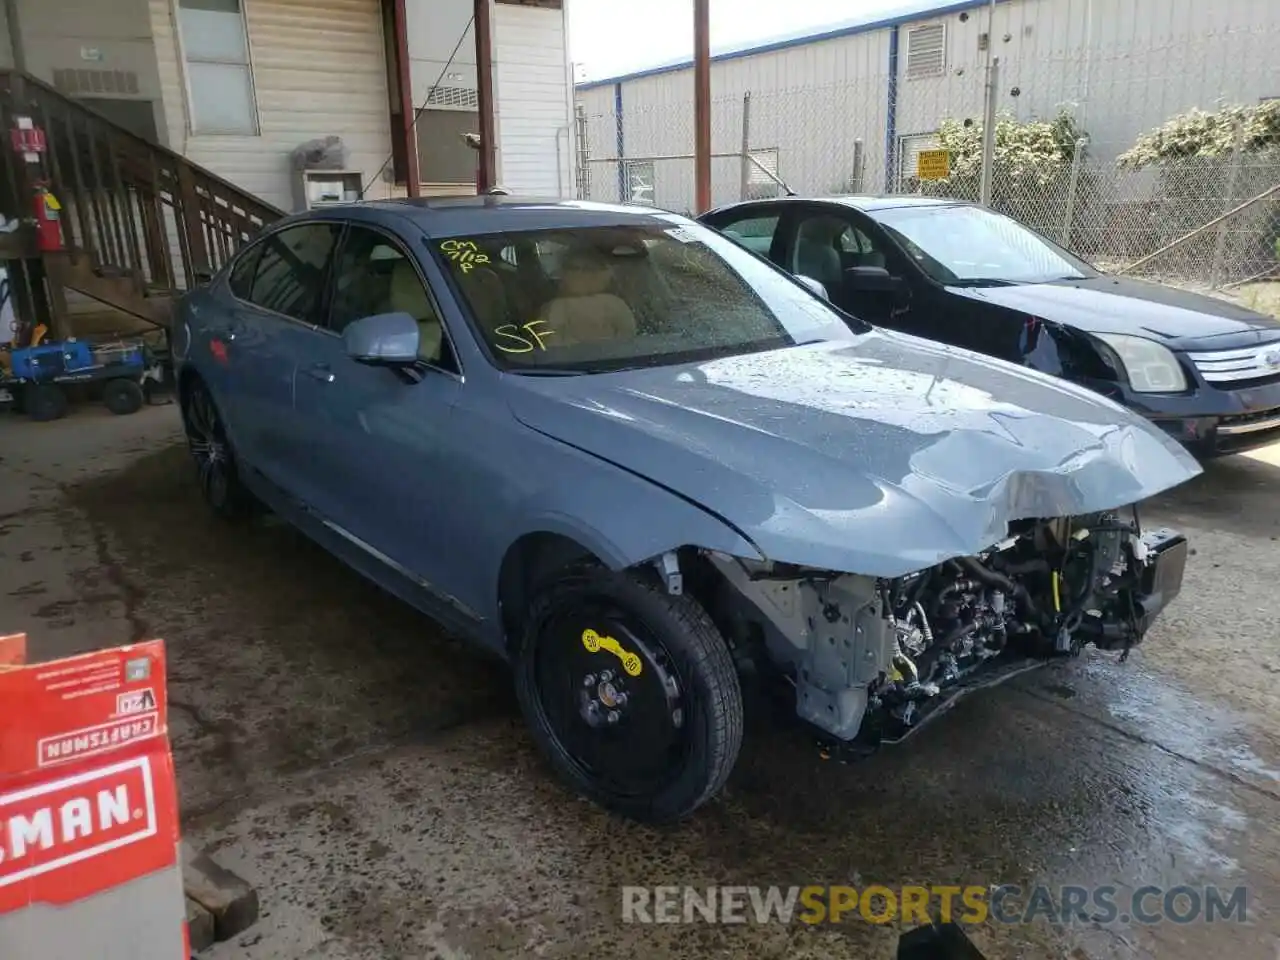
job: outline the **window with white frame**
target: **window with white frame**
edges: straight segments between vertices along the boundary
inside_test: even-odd
[[[624,161],[626,189],[627,193],[623,199],[624,203],[647,205],[654,205],[656,201],[655,194],[656,185],[654,163],[650,161]]]
[[[224,134],[257,135],[258,123],[242,0],[177,0],[185,63],[186,77],[192,111],[192,132],[196,134]]]

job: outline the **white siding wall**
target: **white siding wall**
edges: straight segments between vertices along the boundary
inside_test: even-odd
[[[846,191],[853,172],[854,141],[861,139],[872,188],[878,188],[879,158],[883,157],[887,91],[888,33],[881,31],[822,41],[716,62],[712,66],[712,152],[723,155],[712,160],[712,194],[714,204],[740,199],[743,98],[750,91],[750,149],[778,150],[778,174],[798,192]],[[622,130],[625,157],[636,159],[654,157],[655,203],[680,210],[693,206],[693,71],[687,68],[624,81],[622,85]],[[582,88],[577,95],[587,117],[592,199],[611,200],[618,197],[617,164],[598,161],[617,157],[617,116],[613,83]]]
[[[583,141],[578,151],[587,157],[585,181],[587,185],[586,198],[602,202],[615,202],[619,201],[617,164],[617,122],[614,107],[615,87],[612,83],[578,89],[576,93],[576,103],[586,123],[580,129]]]
[[[574,133],[570,110],[571,96],[571,76],[566,47],[564,11],[497,3],[494,12],[495,99],[500,183],[515,193],[551,197],[570,197],[575,193]]]
[[[1091,155],[1108,161],[1131,145],[1138,134],[1191,107],[1214,109],[1219,103],[1248,103],[1280,94],[1280,0],[1234,0],[1214,5],[1195,0],[1003,0],[996,5],[993,52],[1001,61],[999,109],[1024,119],[1053,117],[1060,108],[1071,109],[1091,136]],[[887,27],[712,62],[713,153],[741,151],[742,94],[751,91],[751,149],[779,148],[779,174],[800,193],[843,190],[855,139],[863,140],[866,190],[883,188],[887,143],[891,30]],[[895,138],[931,133],[945,117],[981,119],[986,55],[978,43],[987,26],[986,5],[969,8],[900,25]],[[627,158],[693,154],[693,70],[686,68],[622,80],[622,124]],[[586,114],[591,196],[597,200],[618,198],[615,85],[608,81],[579,88],[576,98]],[[940,77],[907,79],[908,33],[914,24],[946,24],[946,64]],[[679,210],[693,204],[693,160],[655,160],[656,202]],[[713,159],[713,202],[737,200],[741,171],[735,159]]]
[[[195,162],[285,210],[293,208],[290,152],[302,142],[331,134],[341,136],[348,149],[348,167],[372,178],[391,150],[384,48],[378,0],[244,0],[260,128],[259,136],[202,136],[189,134],[178,38],[173,29],[170,0],[150,0],[152,31],[155,37],[171,144]],[[380,180],[367,192],[370,198],[390,195],[390,186]]]
[[[406,0],[407,44],[411,67],[412,102],[416,108],[425,105],[431,86],[438,83],[442,88],[461,88],[474,93],[477,84],[476,69],[476,46],[474,28],[470,24],[474,8],[472,0]]]
[[[1274,0],[1235,0],[1217,5],[1190,0],[1015,0],[995,6],[993,54],[1001,59],[999,108],[1023,119],[1053,117],[1062,107],[1073,111],[1091,135],[1093,156],[1109,160],[1132,144],[1137,135],[1192,107],[1213,110],[1218,103],[1249,103],[1265,96],[1280,96],[1280,64],[1273,47],[1280,39],[1280,4]],[[987,30],[987,8],[970,10],[965,21],[954,13],[938,19],[947,29],[947,73],[939,79],[906,79],[907,25],[901,27],[898,134],[910,134],[935,129],[940,116],[981,118],[986,52],[979,48],[979,35]]]

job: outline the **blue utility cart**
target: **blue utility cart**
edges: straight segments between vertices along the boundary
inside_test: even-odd
[[[68,389],[81,385],[101,385],[102,402],[111,412],[120,415],[134,414],[145,403],[150,383],[162,383],[164,378],[161,364],[142,341],[125,340],[97,342],[70,339],[12,350],[10,368],[0,378],[0,404],[22,410],[33,420],[44,421],[57,419],[65,415],[69,407]]]

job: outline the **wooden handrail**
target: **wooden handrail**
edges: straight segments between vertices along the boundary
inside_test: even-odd
[[[165,147],[147,141],[92,109],[90,104],[71,99],[40,79],[12,69],[0,69],[0,123],[8,129],[16,116],[28,116],[45,131],[47,146],[45,169],[53,192],[64,205],[63,234],[72,257],[84,255],[99,272],[133,278],[140,292],[146,287],[176,291],[194,285],[197,274],[219,267],[255,230],[284,216],[285,212]],[[12,150],[4,150],[6,164],[7,216],[28,217],[34,185],[27,167]]]
[[[44,96],[52,98],[110,128],[114,136],[135,146],[141,156],[155,156],[167,158],[175,166],[186,166],[198,171],[201,176],[228,193],[244,198],[246,205],[253,208],[266,220],[274,220],[286,215],[284,211],[246,191],[209,170],[193,163],[181,154],[161,145],[153,143],[135,134],[90,107],[91,101],[78,101],[66,96],[51,85],[32,75],[6,68],[0,68],[0,90],[11,90],[13,77],[20,77],[28,91],[37,91]]]

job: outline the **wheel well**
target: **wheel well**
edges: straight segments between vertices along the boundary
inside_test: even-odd
[[[519,635],[522,618],[537,584],[551,574],[574,563],[599,559],[590,550],[571,538],[548,532],[525,534],[508,548],[501,565],[498,584],[500,613],[508,646],[513,645]]]
[[[180,371],[177,385],[179,400],[185,402],[188,392],[193,384],[201,381],[200,374],[189,366],[184,366]]]
[[[581,562],[602,562],[593,552],[570,537],[547,532],[525,534],[510,546],[502,562],[499,578],[499,602],[503,628],[509,647],[518,639],[523,615],[538,584],[559,570]],[[678,550],[686,592],[698,600],[722,632],[731,649],[740,646],[742,626],[736,622],[736,594],[731,585],[696,548],[685,547]]]

